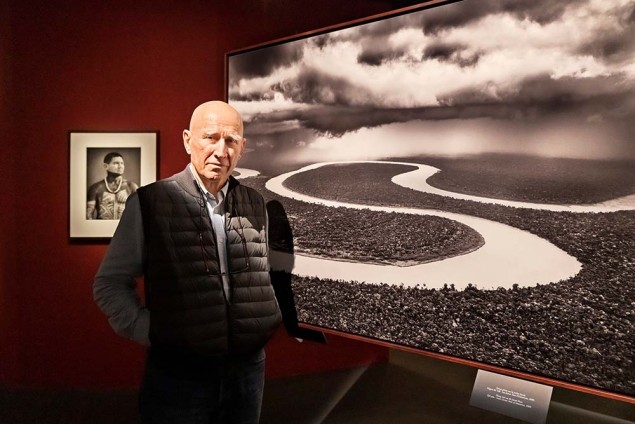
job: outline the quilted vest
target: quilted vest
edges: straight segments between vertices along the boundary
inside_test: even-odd
[[[142,211],[146,249],[144,271],[146,305],[150,312],[150,340],[152,348],[188,352],[204,356],[251,353],[263,347],[282,320],[269,275],[266,223],[266,209],[263,198],[253,189],[243,186],[231,176],[225,199],[228,267],[231,299],[226,300],[221,276],[216,241],[205,201],[188,168],[169,178],[137,189]]]

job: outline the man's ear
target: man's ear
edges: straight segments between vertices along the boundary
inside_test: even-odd
[[[183,132],[183,139],[184,147],[188,155],[192,154],[191,153],[190,141],[191,139],[191,133],[189,130],[185,129]]]

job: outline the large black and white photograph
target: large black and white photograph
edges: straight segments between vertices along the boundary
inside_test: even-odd
[[[465,0],[427,5],[398,14],[227,54],[228,100],[244,116],[247,152],[241,160],[243,183],[258,189],[267,200],[283,206],[292,233],[287,252],[295,307],[300,323],[428,352],[432,352],[612,393],[635,397],[635,3],[631,0],[502,1]]]
[[[70,238],[111,238],[124,210],[127,199],[140,186],[156,181],[157,167],[157,132],[82,132],[70,132]]]

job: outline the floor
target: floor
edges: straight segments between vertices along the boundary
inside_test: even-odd
[[[399,352],[393,352],[389,363],[306,376],[276,379],[267,382],[261,424],[291,423],[306,424],[382,423],[475,423],[523,423],[518,420],[470,406],[469,401],[476,370],[459,365]],[[0,424],[42,424],[59,423],[124,424],[137,422],[136,393],[131,391],[30,390],[0,388]],[[546,423],[622,424],[635,422],[635,405],[562,389],[555,388]]]

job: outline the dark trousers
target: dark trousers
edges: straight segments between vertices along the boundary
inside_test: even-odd
[[[255,424],[259,421],[264,387],[265,351],[260,349],[256,354],[224,357],[204,360],[198,363],[199,359],[184,358],[176,356],[159,356],[149,353],[140,389],[139,404],[142,424],[207,424],[218,423]],[[175,360],[185,360],[185,363],[169,363]]]

